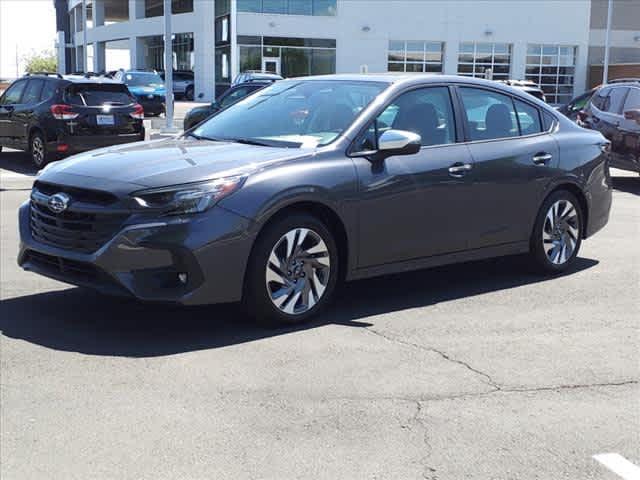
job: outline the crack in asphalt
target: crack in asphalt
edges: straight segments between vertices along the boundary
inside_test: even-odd
[[[531,393],[549,391],[557,391],[579,389],[622,386],[627,385],[639,384],[640,380],[633,379],[615,382],[611,382],[580,384],[568,384],[534,387],[511,387],[499,384],[488,374],[474,367],[465,361],[455,358],[443,351],[430,346],[426,346],[403,340],[393,336],[388,335],[373,329],[367,327],[366,331],[390,342],[437,354],[442,358],[448,361],[459,365],[471,372],[481,377],[483,382],[493,389],[483,392],[462,394],[446,395],[429,398],[422,398],[416,401],[432,401],[443,400],[490,395],[498,392],[505,393]]]
[[[483,382],[496,390],[501,390],[501,388],[491,377],[491,376],[475,368],[468,363],[452,357],[446,353],[433,347],[430,347],[403,340],[396,337],[390,336],[376,330],[369,328],[365,329],[365,330],[388,341],[399,344],[434,353],[440,356],[444,359],[448,361],[462,366],[468,370],[484,378]]]

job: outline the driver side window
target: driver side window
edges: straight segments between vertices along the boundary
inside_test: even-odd
[[[451,98],[447,87],[428,87],[410,91],[400,95],[373,121],[357,142],[356,149],[362,151],[377,150],[379,136],[389,129],[409,131],[421,135],[421,146],[429,146],[450,144],[455,142],[455,126]]]

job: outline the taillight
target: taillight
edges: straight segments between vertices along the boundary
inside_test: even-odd
[[[60,120],[71,120],[77,118],[79,115],[79,113],[74,112],[70,105],[60,104],[55,104],[51,106],[51,111],[54,118]]]
[[[139,119],[143,120],[144,118],[144,111],[143,107],[139,104],[134,105],[134,112],[130,113],[130,116],[135,119]]]

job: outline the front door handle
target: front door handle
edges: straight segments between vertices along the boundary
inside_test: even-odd
[[[532,160],[535,165],[547,165],[550,161],[553,158],[551,154],[542,152],[544,153],[539,153],[533,156]]]
[[[448,169],[450,177],[451,176],[457,178],[463,177],[466,173],[472,169],[472,164],[467,164],[457,163],[453,165]]]

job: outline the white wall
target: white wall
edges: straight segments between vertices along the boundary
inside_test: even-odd
[[[370,72],[387,72],[387,52],[389,40],[424,40],[445,42],[445,73],[453,74],[457,72],[458,44],[463,41],[477,41],[509,43],[513,45],[512,77],[524,78],[526,49],[527,43],[560,44],[578,46],[578,59],[576,69],[576,88],[581,91],[586,85],[586,58],[589,41],[590,0],[454,0],[338,0],[338,15],[334,17],[308,17],[238,13],[238,35],[288,36],[326,38],[335,38],[337,42],[337,73],[358,72],[361,65],[367,64]],[[368,32],[361,31],[364,26],[371,28]],[[485,35],[486,29],[494,33],[489,36]]]

